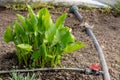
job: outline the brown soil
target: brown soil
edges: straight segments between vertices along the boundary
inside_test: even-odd
[[[84,17],[84,21],[86,21],[93,25],[94,25],[93,31],[101,46],[103,50],[108,66],[111,78],[111,80],[120,80],[120,66],[119,62],[120,54],[120,35],[119,37],[120,29],[120,16],[118,15],[117,17],[112,15],[111,13],[109,14],[104,14],[100,12],[97,10],[90,10],[92,11],[86,10],[79,10]],[[81,27],[79,22],[75,16],[73,14],[69,13],[69,9],[64,8],[62,7],[63,8],[50,9],[50,11],[52,15],[52,19],[54,19],[54,20],[62,13],[67,12],[68,14],[68,16],[66,20],[65,25],[71,27],[72,29],[72,31],[78,41],[79,40],[84,42],[88,45],[86,47],[80,50],[65,56],[61,61],[62,67],[84,68],[86,68],[90,67],[91,64],[100,64],[98,56],[98,54],[90,37],[86,34],[85,29],[84,27]],[[8,25],[12,24],[12,23],[16,18],[16,14],[20,14],[25,15],[27,14],[27,11],[16,11],[8,9],[2,8],[0,8],[0,70],[6,70],[10,69],[18,64],[15,54],[13,52],[15,49],[13,44],[12,43],[6,44],[3,40],[3,35],[5,30]],[[41,76],[43,80],[102,80],[102,78],[101,76],[99,77],[87,75],[80,74],[75,72],[68,72],[62,71],[60,72],[47,72],[41,73]],[[4,80],[6,80],[5,76],[2,76]],[[35,11],[37,11],[36,9]]]

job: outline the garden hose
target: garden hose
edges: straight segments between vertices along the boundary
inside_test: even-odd
[[[77,72],[88,75],[95,75],[96,76],[104,74],[103,71],[99,71],[90,69],[88,68],[84,69],[76,68],[36,68],[38,69],[34,69],[24,70],[26,69],[15,70],[1,71],[0,70],[0,74],[4,74],[15,73],[24,73],[31,72],[35,72],[42,71],[40,72],[47,71],[51,71],[49,72],[54,71],[63,71],[61,70],[66,71],[73,71]]]
[[[98,55],[99,57],[102,70],[104,72],[103,76],[103,80],[110,80],[110,73],[109,75],[107,64],[103,53],[102,49],[99,44],[94,34],[91,29],[91,28],[92,27],[87,24],[83,25],[85,26],[87,33],[92,39],[95,47],[98,53]],[[77,17],[79,21],[82,21],[82,17],[78,11],[78,7],[76,6],[72,6],[71,5],[70,12],[74,13]]]

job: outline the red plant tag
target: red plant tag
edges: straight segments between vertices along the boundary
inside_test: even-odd
[[[91,67],[92,71],[93,70],[99,71],[101,67],[99,66],[101,65],[92,64]]]

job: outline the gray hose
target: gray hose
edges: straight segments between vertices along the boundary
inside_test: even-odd
[[[87,33],[93,40],[93,42],[97,51],[98,51],[98,57],[99,55],[100,62],[102,66],[102,70],[104,71],[103,78],[105,80],[110,80],[110,76],[108,70],[107,64],[103,53],[102,49],[99,44],[95,36],[90,28],[86,28]]]
[[[66,70],[71,71],[76,71],[82,73],[86,70],[85,69],[75,68],[36,68],[38,69],[34,69],[24,70],[26,69],[15,70],[1,71],[0,70],[0,74],[4,74],[13,73],[13,72],[18,73],[19,72],[20,73],[31,72],[44,71],[58,71],[63,70],[68,71]]]
[[[53,71],[51,72],[56,71],[62,71],[60,70],[69,71],[74,71],[78,72],[82,74],[91,75],[95,75],[96,76],[104,74],[103,71],[96,71],[88,68],[84,69],[76,68],[39,68],[37,69],[31,69],[27,70],[23,69],[19,70],[14,70],[4,71],[0,71],[0,74],[4,74],[15,73],[24,73],[31,72],[35,72],[42,71],[40,72],[47,71]]]
[[[87,33],[93,40],[93,42],[98,53],[98,54],[102,68],[103,72],[104,72],[103,77],[104,80],[110,80],[110,73],[109,75],[107,64],[103,53],[102,49],[99,44],[95,36],[92,31],[89,27],[88,25],[86,28]],[[77,6],[73,6],[70,8],[70,12],[74,13],[77,17],[80,22],[82,19],[82,18],[79,12],[78,13],[78,9]]]

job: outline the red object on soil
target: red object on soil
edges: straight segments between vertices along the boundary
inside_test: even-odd
[[[99,66],[101,65],[92,64],[91,67],[92,71],[93,70],[99,71],[101,67]]]

